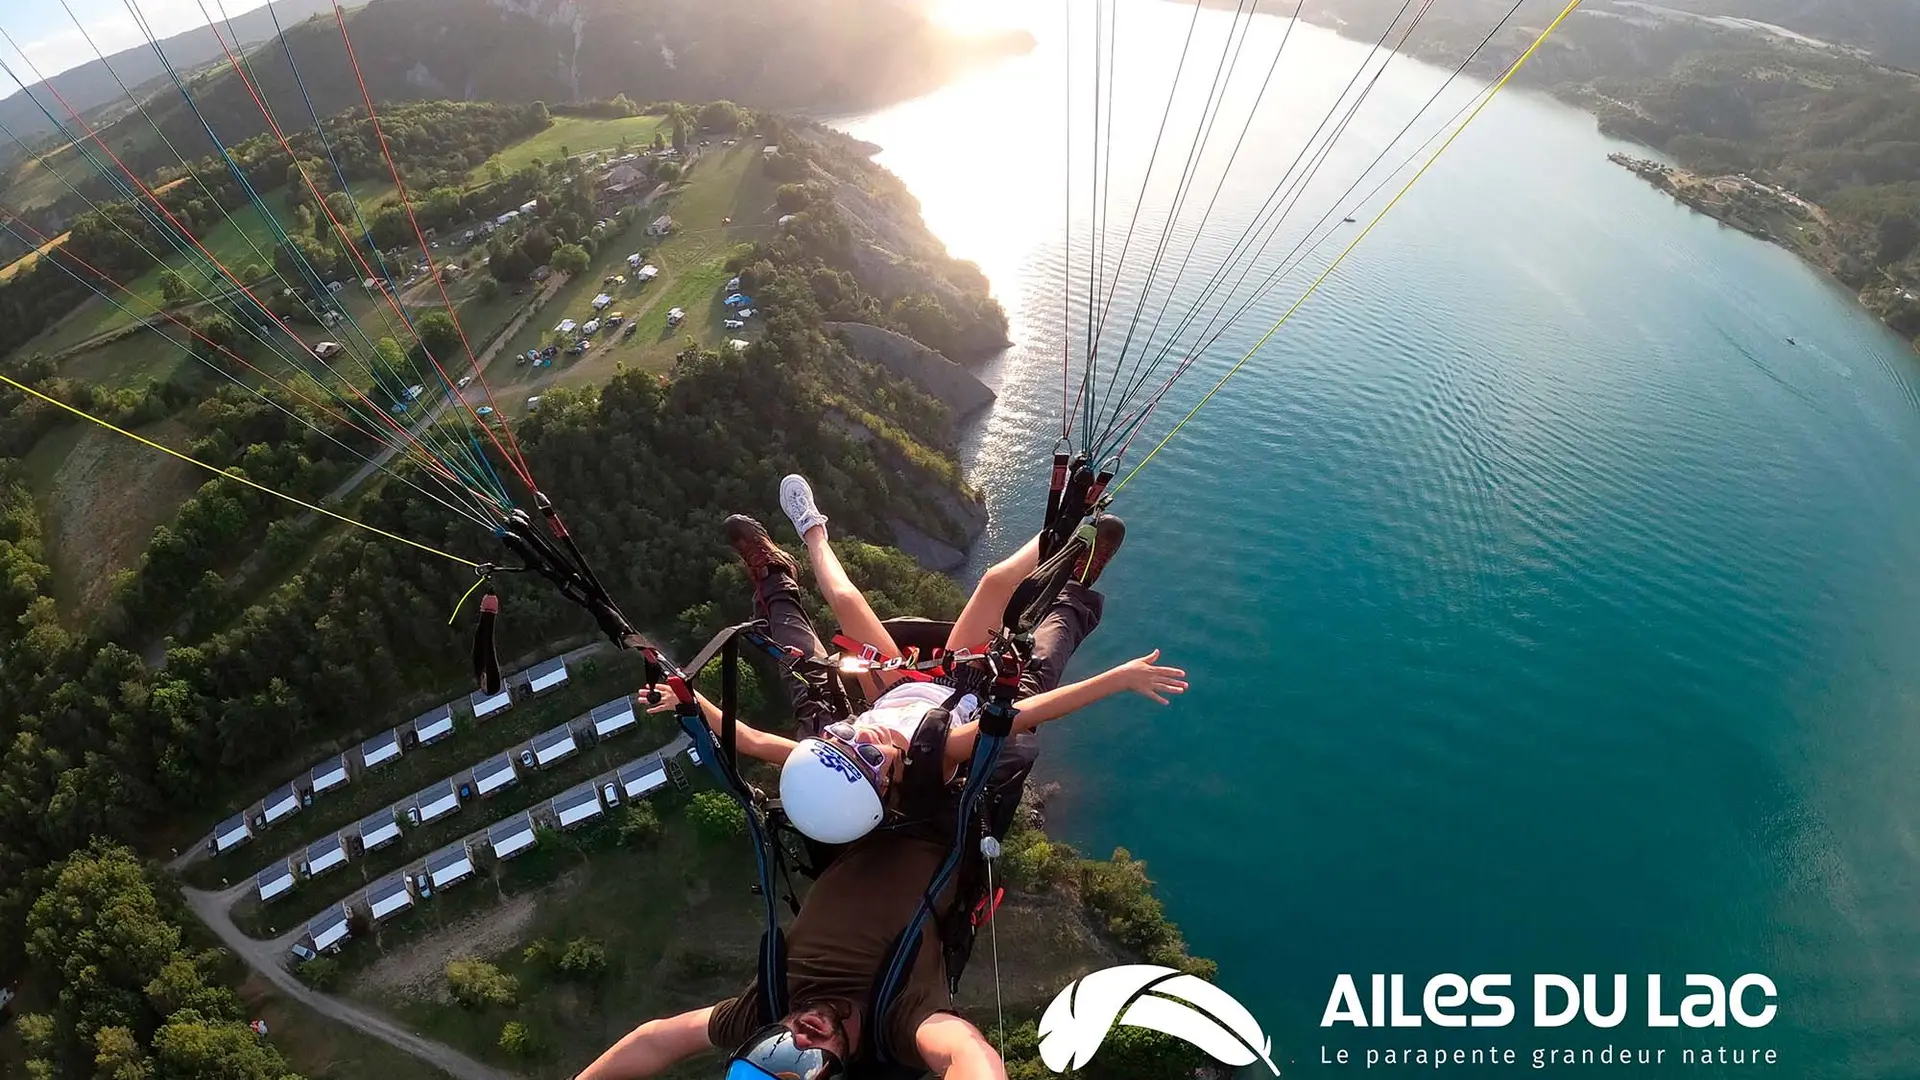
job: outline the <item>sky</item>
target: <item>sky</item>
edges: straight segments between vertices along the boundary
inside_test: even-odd
[[[132,2],[161,39],[207,23],[201,7],[219,19],[223,2],[228,17],[263,6],[264,0],[66,0],[31,0],[0,0],[0,25],[45,77],[97,58],[76,24],[76,17],[106,56],[146,41],[127,7]],[[19,88],[0,73],[0,98],[12,93]],[[0,39],[0,56],[12,62],[19,56]]]

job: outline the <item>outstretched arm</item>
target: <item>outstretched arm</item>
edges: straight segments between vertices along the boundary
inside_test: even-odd
[[[1012,734],[1031,732],[1044,723],[1059,719],[1104,698],[1123,691],[1136,692],[1164,705],[1169,703],[1167,695],[1182,694],[1188,686],[1184,669],[1157,666],[1160,653],[1156,651],[1086,679],[1037,694],[1020,702]],[[947,743],[946,756],[950,764],[956,764],[971,756],[978,729],[976,721],[952,728]]]
[[[761,731],[736,719],[735,726],[736,752],[748,757],[778,765],[783,764],[797,744],[793,740],[774,734]],[[723,729],[723,719],[720,709],[696,689],[695,695],[710,729],[718,737]],[[671,688],[664,684],[654,688],[660,694],[660,704],[648,707],[649,714],[672,712],[677,708],[677,700]]]
[[[916,1048],[929,1068],[944,1080],[1006,1080],[1007,1076],[1003,1060],[977,1028],[952,1013],[936,1013],[921,1024],[916,1032]]]
[[[576,1076],[575,1080],[645,1080],[694,1055],[712,1048],[708,1035],[708,1023],[715,1007],[708,1006],[665,1019],[648,1021],[628,1034]]]

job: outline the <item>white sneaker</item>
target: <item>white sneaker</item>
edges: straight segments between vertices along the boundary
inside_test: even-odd
[[[781,505],[797,532],[803,540],[811,529],[826,523],[829,519],[820,512],[815,502],[814,495],[807,480],[798,474],[792,474],[782,479],[779,495]]]

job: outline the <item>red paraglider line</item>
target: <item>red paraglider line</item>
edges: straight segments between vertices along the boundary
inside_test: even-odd
[[[383,157],[387,163],[403,208],[428,266],[428,270],[447,309],[475,375],[494,410],[498,414],[498,405],[457,316],[423,232],[416,219],[407,190],[388,147],[386,138],[348,34],[344,12],[338,2],[334,0],[333,8],[351,66]],[[505,429],[512,448],[511,455],[501,445],[491,426],[481,421],[472,406],[467,405],[480,427],[531,491],[537,493],[538,488],[525,464],[523,455],[510,426]],[[429,357],[438,369],[438,359]]]

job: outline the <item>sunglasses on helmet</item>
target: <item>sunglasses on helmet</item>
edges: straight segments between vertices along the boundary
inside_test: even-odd
[[[759,1029],[729,1057],[725,1080],[827,1080],[844,1075],[844,1065],[837,1056],[821,1048],[801,1049],[795,1043],[793,1033],[783,1025],[776,1023]]]
[[[872,773],[877,781],[886,767],[886,757],[882,748],[876,744],[856,741],[855,727],[851,722],[841,721],[826,726],[821,732],[839,743]]]

